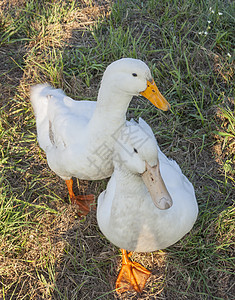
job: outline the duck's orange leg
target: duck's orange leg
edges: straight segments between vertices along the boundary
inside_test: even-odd
[[[75,195],[73,191],[73,180],[71,179],[67,180],[66,179],[66,183],[68,190],[70,198],[72,204],[75,204],[79,206],[79,210],[80,210],[79,216],[84,216],[88,214],[90,212],[91,208],[95,209],[95,198],[93,194],[87,195],[81,195],[75,196]]]
[[[140,293],[142,292],[144,287],[147,280],[151,274],[151,272],[138,263],[130,260],[129,257],[132,253],[127,254],[127,250],[121,249],[122,253],[122,267],[119,273],[116,283],[116,290],[118,293],[122,293],[127,291],[131,291],[135,290],[136,292]]]

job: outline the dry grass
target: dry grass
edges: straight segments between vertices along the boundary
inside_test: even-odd
[[[215,14],[209,12],[210,5],[202,2],[148,1],[142,6],[141,1],[119,2],[111,6],[110,1],[43,1],[12,1],[0,2],[0,91],[1,110],[0,133],[1,140],[0,249],[0,298],[5,299],[201,299],[232,299],[234,292],[233,261],[234,251],[234,167],[234,132],[233,57],[226,56],[228,52],[232,54],[232,3],[223,6],[223,1],[214,6]],[[36,140],[35,122],[29,102],[29,87],[33,84],[46,81],[57,87],[61,87],[73,98],[95,100],[103,70],[110,62],[124,56],[137,57],[147,61],[161,90],[172,105],[172,111],[166,114],[155,110],[148,104],[137,98],[132,102],[128,111],[128,118],[142,116],[151,126],[164,152],[177,161],[195,186],[200,212],[198,220],[190,234],[169,249],[148,254],[135,253],[133,257],[153,272],[142,295],[131,293],[119,296],[114,292],[115,281],[120,265],[119,251],[103,237],[98,228],[94,211],[84,219],[79,219],[75,208],[69,204],[64,182],[49,170],[45,156],[38,146]],[[105,188],[107,180],[99,182],[81,182],[81,192],[85,194],[91,191],[97,195]],[[213,21],[207,37],[197,33],[208,28],[207,19]],[[223,10],[222,20],[217,14]]]

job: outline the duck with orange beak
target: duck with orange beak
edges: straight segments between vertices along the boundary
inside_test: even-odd
[[[118,135],[123,126],[126,126],[126,114],[130,101],[134,95],[141,95],[148,99],[154,105],[160,109],[165,111],[171,108],[169,104],[158,90],[147,65],[140,60],[129,58],[123,58],[110,64],[104,72],[99,91],[97,101],[76,101],[65,95],[62,90],[53,88],[47,84],[39,84],[31,88],[31,101],[36,118],[37,136],[40,147],[45,151],[49,167],[58,175],[65,180],[68,188],[71,204],[78,204],[82,215],[86,215],[90,210],[91,205],[94,204],[94,195],[80,195],[76,196],[73,191],[73,183],[72,176],[84,180],[98,180],[112,176],[113,170],[113,149]]]

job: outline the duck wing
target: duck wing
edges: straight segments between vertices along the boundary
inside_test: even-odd
[[[76,142],[85,132],[86,127],[94,112],[96,105],[96,101],[76,101],[69,97],[67,97],[61,89],[55,89],[46,84],[40,84],[31,88],[30,96],[36,119],[37,131],[37,136],[40,147],[46,152],[53,147],[60,149],[62,149]]]

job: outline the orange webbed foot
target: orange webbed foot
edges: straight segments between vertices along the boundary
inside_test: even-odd
[[[92,209],[96,209],[95,196],[92,194],[88,195],[82,195],[74,196],[70,198],[71,200],[71,204],[78,205],[79,209],[79,216],[86,216],[91,210]]]
[[[67,180],[66,179],[66,183],[68,190],[71,202],[71,204],[78,205],[80,212],[78,213],[80,217],[81,216],[86,216],[91,210],[92,209],[96,209],[95,197],[93,194],[87,195],[81,195],[75,196],[74,192],[73,191],[73,180],[71,179]]]
[[[135,291],[139,293],[141,293],[143,290],[147,280],[151,274],[151,272],[138,263],[130,260],[129,257],[132,254],[127,254],[126,250],[122,249],[121,248],[122,254],[122,267],[119,273],[116,283],[116,292],[121,293],[129,291]]]

